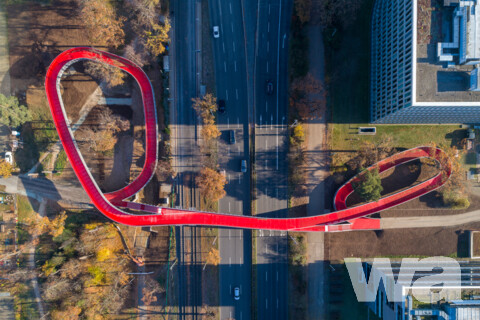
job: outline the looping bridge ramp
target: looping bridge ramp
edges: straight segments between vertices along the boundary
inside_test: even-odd
[[[441,170],[437,175],[428,180],[402,191],[383,198],[378,201],[347,208],[345,203],[347,198],[353,191],[352,183],[357,177],[352,178],[336,192],[334,202],[337,211],[322,215],[299,218],[263,218],[220,213],[202,212],[169,208],[131,202],[125,200],[140,191],[152,179],[157,163],[157,127],[156,110],[153,90],[150,82],[143,70],[130,61],[116,55],[87,47],[77,47],[65,51],[55,58],[49,67],[46,75],[45,86],[50,109],[61,141],[75,173],[92,202],[101,213],[115,222],[134,226],[193,225],[295,231],[338,231],[380,229],[380,220],[367,218],[371,214],[393,207],[437,189],[445,183],[450,176],[452,171],[450,163],[442,149],[427,147],[418,147],[398,153],[375,164],[366,170],[377,168],[381,172],[419,158],[433,158],[440,164]],[[145,163],[140,175],[125,187],[114,192],[104,194],[90,173],[75,141],[61,97],[60,82],[63,73],[72,63],[85,59],[98,61],[121,69],[131,75],[137,82],[140,87],[146,124]],[[139,214],[132,214],[121,209],[127,208],[139,211]]]

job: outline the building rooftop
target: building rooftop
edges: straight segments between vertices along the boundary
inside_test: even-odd
[[[443,4],[435,1],[425,0],[417,0],[416,4],[417,22],[416,38],[414,86],[414,105],[433,105],[438,106],[441,101],[444,106],[460,105],[467,106],[480,105],[480,91],[469,91],[471,84],[470,74],[475,68],[474,64],[480,61],[480,5],[477,1],[445,0]]]

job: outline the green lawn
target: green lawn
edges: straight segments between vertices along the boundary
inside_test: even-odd
[[[389,135],[393,138],[395,148],[409,148],[426,144],[433,142],[440,146],[450,147],[458,144],[462,139],[466,137],[466,129],[461,129],[459,125],[385,125],[375,126],[377,130],[376,135],[358,135],[358,127],[367,126],[373,126],[366,124],[332,124],[332,150],[357,150],[363,141],[379,141],[385,135]]]
[[[17,197],[17,201],[18,221],[20,222],[24,222],[28,220],[29,219],[33,218],[34,212],[34,210],[32,206],[28,197],[19,195]]]

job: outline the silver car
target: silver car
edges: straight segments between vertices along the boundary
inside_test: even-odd
[[[219,28],[218,26],[214,26],[213,29],[213,34],[214,38],[219,38],[220,34],[219,33]]]

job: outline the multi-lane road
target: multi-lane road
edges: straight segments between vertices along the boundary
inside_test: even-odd
[[[286,217],[288,208],[287,197],[287,98],[287,79],[288,45],[289,25],[292,9],[292,0],[258,0],[255,64],[255,156],[257,184],[256,215],[272,217]],[[257,232],[256,250],[257,254],[257,314],[259,319],[288,319],[288,298],[287,249],[287,237],[286,232],[261,231]],[[273,90],[266,89],[269,82],[272,86]]]
[[[219,26],[219,37],[213,39],[213,47],[215,66],[217,99],[225,101],[226,112],[218,114],[217,121],[218,127],[222,134],[220,138],[219,149],[219,160],[220,170],[224,170],[228,183],[225,189],[227,194],[219,203],[219,212],[250,215],[250,176],[249,129],[246,64],[246,52],[241,2],[232,0],[209,0],[211,27]],[[219,273],[220,279],[220,319],[250,319],[251,313],[251,232],[247,230],[229,229],[219,229],[219,246],[221,261]],[[240,290],[240,300],[234,300],[234,290],[237,286]],[[241,172],[241,160],[247,161],[247,172]],[[234,132],[235,142],[231,141],[230,135]]]
[[[193,0],[178,0],[173,3],[174,17],[174,31],[172,49],[173,59],[173,98],[172,119],[174,144],[175,148],[172,153],[174,158],[174,167],[177,174],[175,183],[177,198],[176,206],[187,209],[197,207],[199,210],[199,195],[195,182],[195,176],[200,168],[199,156],[197,144],[197,117],[192,106],[192,98],[198,97],[199,89],[199,83],[196,75],[200,69],[198,56],[199,46],[198,32],[199,28],[197,17],[199,16],[197,2]],[[177,243],[177,251],[178,267],[177,272],[179,308],[179,319],[198,319],[198,308],[202,305],[201,296],[201,275],[200,268],[201,253],[197,239],[198,227],[176,227]]]

